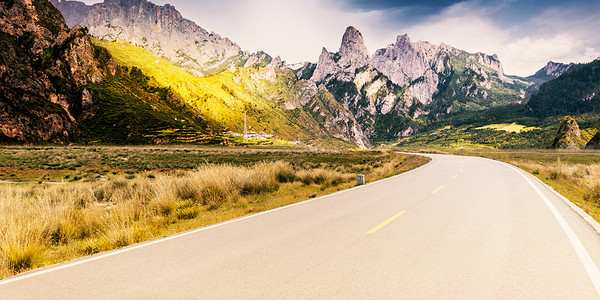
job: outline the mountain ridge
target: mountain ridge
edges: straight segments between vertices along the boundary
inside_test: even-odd
[[[525,100],[526,90],[532,83],[505,75],[497,55],[489,55],[482,53],[470,53],[457,49],[446,44],[434,45],[428,42],[412,42],[407,34],[398,35],[395,42],[368,55],[362,35],[356,28],[349,26],[345,32],[338,52],[329,52],[324,47],[316,65],[309,63],[294,67],[299,78],[307,78],[310,74],[310,79],[320,85],[324,85],[344,107],[348,108],[360,122],[363,132],[370,137],[374,137],[374,141],[398,138],[417,132],[421,126],[452,113],[481,110],[490,107],[519,103]],[[310,73],[314,65],[314,72]]]
[[[108,40],[124,40],[134,45],[144,47],[159,57],[163,58],[191,73],[199,77],[215,74],[231,67],[267,65],[273,59],[263,51],[252,54],[242,50],[239,46],[227,38],[206,30],[195,23],[185,18],[181,14],[174,6],[167,4],[160,6],[146,0],[109,0],[91,5],[75,1],[64,1],[51,0],[54,6],[58,8],[64,15],[68,26],[80,25],[88,28],[91,35]]]
[[[155,128],[137,128],[135,140],[125,131],[123,137],[132,141],[143,141],[142,136],[168,142],[167,132],[176,131],[188,121],[200,125],[193,130],[215,134],[220,130],[239,130],[243,112],[250,112],[249,123],[268,132],[290,139],[301,136],[303,140],[324,140],[333,138],[363,147],[411,135],[447,116],[523,103],[529,90],[535,83],[523,78],[505,75],[498,56],[481,53],[469,53],[443,43],[436,45],[424,41],[412,42],[407,34],[398,35],[395,42],[369,55],[362,33],[352,25],[345,29],[338,52],[329,52],[324,47],[317,63],[306,63],[288,67],[280,58],[273,58],[262,52],[251,55],[228,39],[207,31],[185,18],[171,5],[159,6],[145,0],[109,0],[92,5],[74,1],[48,0],[65,14],[67,22],[90,24],[90,34],[100,39],[91,45],[95,49],[107,48],[113,57],[121,57],[119,63],[127,67],[118,79],[91,83],[81,82],[72,86],[86,90],[79,98],[107,101],[120,97],[128,98],[126,105],[131,106],[138,94],[154,99],[167,114],[153,117],[164,124]],[[191,106],[182,114],[168,106],[179,101]],[[545,68],[548,76],[561,71],[549,63]],[[135,60],[131,55],[144,55],[143,50],[152,53],[143,60]],[[163,58],[172,65],[172,74],[165,73]],[[168,114],[177,114],[174,122],[163,122]],[[133,92],[122,93],[123,83]],[[190,79],[184,83],[171,75]],[[74,27],[84,35],[88,33],[84,28]],[[181,44],[183,40],[193,41],[188,45]],[[116,105],[102,109],[116,110]],[[176,70],[185,70],[190,77]],[[74,109],[66,108],[67,116]],[[141,126],[137,123],[124,126]],[[165,89],[158,94],[155,89]]]

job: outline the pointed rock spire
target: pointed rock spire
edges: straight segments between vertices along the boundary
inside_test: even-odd
[[[351,73],[357,68],[361,67],[368,64],[369,59],[369,55],[362,35],[356,28],[349,26],[346,30],[343,36],[342,41],[339,52],[340,58],[339,63],[341,67],[347,69]]]
[[[343,36],[342,41],[339,52],[341,56],[350,55],[356,56],[354,55],[368,56],[368,52],[362,35],[357,29],[352,26],[348,26]]]
[[[398,35],[397,38],[396,42],[396,46],[408,45],[412,44],[412,43],[407,33],[403,35]]]

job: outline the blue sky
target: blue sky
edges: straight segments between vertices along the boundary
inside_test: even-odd
[[[357,0],[205,0],[198,1],[181,0],[153,0],[157,4],[171,3],[186,17],[206,29],[227,37],[249,51],[263,50],[272,55],[279,55],[289,63],[304,61],[317,61],[322,47],[326,47],[329,51],[337,51],[345,28],[351,24],[362,32],[370,53],[395,41],[397,35],[408,33],[412,41],[422,40],[437,44],[442,42],[463,50],[493,54],[498,54],[507,74],[526,76],[532,74],[551,60],[559,62],[588,62],[600,56],[600,0],[580,0],[570,1],[548,0],[498,0],[492,1],[408,0],[404,1],[382,0],[375,1]],[[88,3],[100,2],[92,0],[84,0]]]

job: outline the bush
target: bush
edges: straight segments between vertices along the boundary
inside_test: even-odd
[[[589,185],[584,194],[583,199],[590,202],[594,203],[600,206],[600,183],[593,183]]]
[[[279,187],[277,180],[268,174],[260,172],[261,171],[254,171],[241,181],[239,191],[242,196],[248,195],[259,194],[267,193],[276,191]]]
[[[284,183],[293,182],[297,180],[296,172],[294,170],[292,166],[288,163],[282,162],[280,161],[275,163],[272,167],[274,170],[276,180],[280,183]]]
[[[195,206],[190,206],[192,207],[186,207],[177,211],[176,215],[178,219],[183,220],[192,219],[196,217],[199,214],[200,210],[199,208]]]

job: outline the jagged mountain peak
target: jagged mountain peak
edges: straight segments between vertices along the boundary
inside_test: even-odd
[[[343,36],[341,45],[339,51],[340,58],[339,63],[343,68],[349,68],[351,73],[355,69],[363,66],[368,64],[369,56],[362,34],[355,28],[350,25],[346,30]]]
[[[411,39],[409,38],[408,34],[404,34],[402,35],[398,35],[396,40],[396,44],[395,44],[397,47],[407,45],[412,45]]]
[[[362,34],[352,26],[348,26],[344,33],[340,47],[339,52],[335,53],[331,53],[323,48],[316,67],[311,79],[316,82],[320,82],[329,78],[329,75],[339,73],[340,76],[336,76],[338,80],[347,81],[352,81],[355,74],[355,70],[369,64],[369,55]]]
[[[342,56],[349,53],[358,53],[365,56],[368,56],[368,52],[362,35],[357,29],[352,26],[348,26],[343,36],[342,41],[339,52]]]

